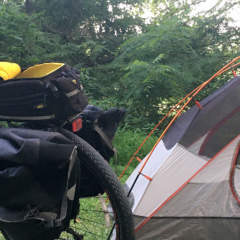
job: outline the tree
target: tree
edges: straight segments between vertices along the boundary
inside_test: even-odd
[[[29,14],[38,14],[40,21],[36,22],[42,27],[42,31],[58,35],[62,40],[62,44],[67,45],[69,44],[74,51],[79,54],[79,57],[74,56],[74,64],[81,64],[85,66],[93,66],[99,64],[104,64],[113,60],[114,56],[114,52],[127,37],[129,35],[136,32],[143,24],[142,20],[138,17],[130,14],[131,9],[137,4],[137,0],[96,0],[83,1],[75,0],[54,0],[50,1],[46,0],[29,0],[25,2],[25,11]],[[78,49],[80,45],[82,49]]]
[[[65,62],[78,68],[81,73],[81,78],[87,90],[92,103],[106,107],[115,106],[125,106],[131,113],[128,122],[141,126],[142,122],[158,121],[160,115],[164,113],[168,106],[172,104],[220,68],[226,61],[239,53],[239,29],[231,27],[225,11],[231,9],[235,4],[239,4],[239,0],[228,2],[222,7],[218,4],[206,13],[193,16],[191,9],[203,0],[153,0],[149,3],[145,1],[153,10],[154,16],[150,24],[146,24],[137,14],[141,13],[142,0],[99,0],[95,1],[63,0],[5,0],[0,3],[0,28],[1,32],[0,41],[0,59],[14,61],[26,66],[47,61],[56,61]],[[212,88],[205,89],[202,94],[207,94]]]
[[[94,97],[102,95],[104,99],[108,95],[115,101],[128,108],[134,121],[135,126],[138,123],[140,127],[143,122],[148,122],[157,121],[161,115],[165,112],[168,107],[193,89],[213,74],[226,62],[239,53],[240,36],[239,30],[228,25],[228,21],[225,16],[218,17],[213,15],[208,17],[195,17],[188,23],[177,16],[162,18],[161,24],[149,26],[147,32],[134,36],[122,44],[118,55],[112,64],[108,66],[108,82],[109,87],[99,90]],[[101,80],[107,68],[94,70],[96,78]],[[213,88],[209,88],[202,92],[207,95]],[[218,87],[214,84],[214,88]]]

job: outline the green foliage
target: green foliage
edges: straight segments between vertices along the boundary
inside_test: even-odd
[[[149,129],[153,122],[157,122],[162,115],[179,99],[213,74],[230,59],[239,54],[240,33],[238,28],[229,26],[230,21],[226,16],[226,11],[230,9],[240,1],[229,2],[220,8],[220,2],[204,15],[192,15],[192,9],[197,7],[202,0],[174,0],[170,1],[160,0],[149,1],[135,0],[120,0],[76,1],[62,0],[58,1],[36,0],[6,0],[0,2],[0,60],[17,62],[24,67],[37,63],[53,61],[66,62],[80,70],[82,80],[89,97],[91,103],[104,108],[117,107],[125,107],[129,111],[125,127],[132,128],[140,127]],[[151,8],[154,16],[150,25],[146,24],[138,15],[146,5]],[[205,96],[214,88],[218,87],[225,79],[221,77],[220,81],[203,90],[200,96]]]
[[[43,33],[35,23],[37,16],[29,16],[22,11],[21,5],[17,4],[13,2],[8,2],[0,5],[0,29],[1,33],[0,38],[0,61],[10,61],[19,63],[20,65],[24,67],[37,63],[47,61],[52,61],[60,59],[58,52],[61,47],[59,37],[48,33]]]
[[[97,0],[82,1],[76,0],[54,0],[50,1],[44,0],[29,0],[24,3],[25,10],[28,14],[40,16],[38,22],[43,32],[54,34],[58,36],[62,39],[62,44],[66,45],[70,45],[72,49],[77,49],[73,58],[70,53],[71,62],[73,65],[80,64],[84,66],[94,66],[98,64],[104,64],[113,60],[115,49],[126,39],[128,35],[136,32],[137,28],[141,28],[142,24],[142,20],[137,16],[132,16],[130,13],[130,9],[137,4],[137,0]],[[64,52],[68,53],[69,52],[64,49]]]
[[[4,121],[0,121],[0,128],[3,128],[8,127],[8,123]]]
[[[135,4],[135,1],[120,1],[113,0],[108,2],[104,0],[98,1],[83,1],[85,2],[64,0],[58,1],[50,1],[42,0],[36,1],[32,0],[24,1],[23,0],[13,1],[8,0],[0,3],[0,28],[1,32],[0,41],[0,60],[5,60],[18,62],[23,66],[31,65],[37,63],[45,61],[61,61],[66,62],[74,66],[83,67],[94,66],[98,64],[104,64],[111,61],[114,56],[114,52],[129,34],[136,32],[136,26],[140,27],[141,23],[140,18],[131,16],[127,10],[121,6],[125,4],[127,8]]]
[[[92,96],[98,98],[102,93],[102,96],[108,96],[121,106],[125,106],[132,116],[128,119],[128,123],[134,127],[138,126],[143,127],[145,123],[156,122],[163,114],[162,109],[172,105],[201,83],[206,80],[222,66],[233,57],[239,53],[240,35],[236,28],[230,27],[226,18],[222,17],[211,16],[209,17],[192,19],[191,24],[187,24],[178,17],[167,18],[161,21],[159,25],[149,26],[145,33],[135,35],[121,45],[120,50],[118,55],[112,63],[104,68],[95,69],[94,75],[95,79],[101,79],[104,74],[106,79],[101,81],[102,84],[106,80],[105,89],[98,90],[98,94]],[[205,95],[212,91],[213,87],[203,90],[202,95]],[[214,88],[218,87],[215,83]],[[218,83],[222,83],[223,79]]]
[[[124,129],[120,129],[117,133],[117,134],[114,140],[114,145],[117,150],[117,157],[116,162],[117,160],[117,165],[121,165],[124,166],[126,165],[133,154],[144,140],[146,136],[146,132],[143,131],[139,129],[132,130]],[[153,147],[157,139],[157,137],[156,136],[152,136],[144,145],[144,146],[137,156],[142,159],[146,156]],[[133,166],[137,164],[138,163],[135,158],[133,165]]]
[[[4,240],[3,236],[2,235],[0,231],[0,240]]]
[[[33,0],[29,2],[31,6],[31,12],[42,12],[44,17],[44,27],[48,28],[52,31],[55,31],[65,35],[66,38],[74,37],[74,33],[77,33],[76,29],[80,27],[80,32],[83,37],[87,35],[96,38],[106,34],[112,33],[112,35],[121,34],[128,31],[132,29],[131,23],[135,28],[136,21],[126,10],[126,8],[130,8],[138,3],[137,1],[129,0],[128,1],[122,0],[113,0],[107,1],[101,0],[95,1],[91,0],[87,1],[71,0],[54,0],[50,1],[44,0],[39,0],[35,1]]]
[[[24,61],[23,57],[27,56],[30,51],[33,56],[35,51],[33,48],[33,42],[35,31],[35,27],[31,24],[29,25],[30,22],[28,18],[25,14],[20,12],[18,6],[14,4],[2,4],[0,7],[0,23],[1,21],[0,29],[1,33],[0,38],[0,60],[6,60],[20,62]]]

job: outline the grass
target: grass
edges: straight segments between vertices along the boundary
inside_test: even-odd
[[[112,160],[112,165],[116,165],[118,167],[114,168],[118,176],[127,164],[129,160],[133,154],[137,149],[146,137],[146,133],[142,132],[140,129],[132,130],[120,129],[117,133],[114,140],[114,144],[113,144],[117,150],[117,154],[115,158],[115,159]],[[157,136],[152,135],[148,140],[143,146],[142,148],[137,155],[140,159],[143,159],[150,151],[154,145],[157,140]],[[132,162],[130,170],[126,175],[129,175],[130,173],[136,166],[139,163],[135,158],[133,162]]]
[[[104,202],[108,201],[105,199],[107,199],[106,195],[102,195],[100,200],[100,196],[80,200],[80,210],[78,218],[77,216],[77,221],[76,223],[72,222],[72,225],[71,223],[73,229],[80,234],[84,235],[84,239],[89,240],[103,239],[107,239],[108,236],[111,230],[113,225],[111,208],[105,210],[109,212],[106,216],[106,214],[103,210],[102,205],[102,201]],[[66,232],[61,235],[66,237]],[[104,218],[108,217],[109,222]]]
[[[0,234],[0,240],[5,240],[1,233]]]

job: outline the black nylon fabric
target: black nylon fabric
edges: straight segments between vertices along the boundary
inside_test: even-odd
[[[163,139],[163,141],[167,149],[171,148],[178,142],[187,147],[197,140],[217,125],[238,108],[239,108],[240,90],[240,77],[236,77],[228,82],[222,87],[204,99],[200,102],[202,109],[195,105],[189,110],[178,118],[166,134]],[[235,123],[236,129],[231,129],[233,133],[227,138],[222,137],[224,143],[218,145],[218,147],[213,149],[213,144],[209,144],[209,148],[214,150],[210,151],[211,150],[206,150],[203,154],[209,157],[213,156],[217,152],[239,132],[239,125]],[[236,113],[236,121],[238,120]],[[217,138],[219,141],[219,135]],[[214,143],[215,141],[211,141]]]
[[[43,81],[38,79],[29,79],[25,80],[19,79],[12,79],[14,80],[9,80],[5,82],[0,82],[0,118],[4,120],[4,119],[23,120],[29,120],[26,118],[33,117],[46,117],[47,119],[55,117],[54,115],[53,107],[54,97],[51,93],[50,89],[47,89]],[[43,107],[36,107],[41,106]]]
[[[59,125],[72,118],[79,113],[86,107],[88,100],[83,91],[83,88],[80,82],[79,74],[71,67],[67,65],[64,65],[54,72],[44,77],[40,78],[14,79],[6,81],[0,82],[0,119],[4,120],[25,121],[49,121]]]
[[[0,207],[12,209],[11,211],[19,210],[28,212],[37,211],[52,211],[58,213],[60,206],[67,176],[68,163],[70,156],[73,152],[74,146],[69,140],[62,135],[56,132],[52,132],[24,129],[11,128],[7,129],[2,128],[0,131],[0,187],[1,191],[0,198]],[[6,211],[0,211],[0,221],[7,221],[11,218],[11,214]]]

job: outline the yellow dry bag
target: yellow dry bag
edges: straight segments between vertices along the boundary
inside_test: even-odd
[[[0,78],[2,78],[4,80],[12,79],[16,77],[17,75],[21,73],[21,69],[19,65],[15,63],[7,62],[0,62]]]

